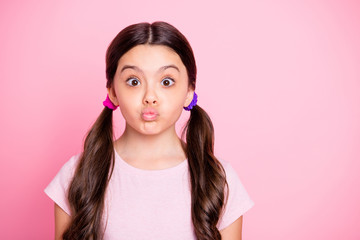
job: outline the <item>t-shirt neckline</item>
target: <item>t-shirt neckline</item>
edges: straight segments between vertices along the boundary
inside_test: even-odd
[[[187,159],[184,160],[180,163],[172,167],[163,169],[155,169],[151,170],[138,168],[128,163],[123,159],[121,157],[118,153],[114,147],[115,158],[115,162],[118,162],[121,168],[125,169],[126,171],[140,175],[164,175],[173,174],[177,172],[181,172],[183,169],[187,167],[188,163]]]

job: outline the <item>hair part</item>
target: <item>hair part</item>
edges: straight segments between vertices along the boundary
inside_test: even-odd
[[[71,208],[71,223],[63,235],[63,239],[88,239],[97,240],[102,238],[104,232],[102,220],[106,189],[112,174],[114,163],[113,131],[112,124],[112,110],[105,107],[100,115],[88,133],[84,145],[84,149],[68,191],[68,197]],[[217,224],[225,203],[226,178],[224,169],[214,154],[213,148],[214,142],[214,132],[212,122],[206,112],[200,106],[195,106],[191,111],[190,117],[182,134],[183,137],[186,131],[186,142],[182,144],[188,160],[191,188],[191,211],[192,221],[197,239],[202,240],[217,240],[222,238],[217,228]],[[140,23],[131,25],[120,31],[110,44],[106,53],[106,88],[112,87],[119,60],[127,51],[138,45],[145,44],[166,46],[174,50],[179,56],[186,68],[190,87],[195,90],[197,69],[193,52],[189,43],[183,34],[170,24],[158,21],[153,23]]]

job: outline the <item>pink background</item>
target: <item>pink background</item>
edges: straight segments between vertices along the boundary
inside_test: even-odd
[[[207,110],[214,122],[216,138],[216,155],[233,163],[256,206],[244,215],[243,239],[290,239],[294,240],[313,239],[360,239],[360,25],[360,5],[358,1],[212,1],[120,1],[0,1],[0,100],[1,107],[0,130],[0,182],[1,186],[0,219],[1,239],[53,239],[53,202],[42,192],[66,160],[80,151],[85,134],[102,109],[102,102],[106,96],[104,62],[105,50],[112,39],[124,26],[141,21],[165,20],[173,24],[187,36],[195,52],[199,70],[197,89],[200,105]],[[123,124],[119,110],[116,112],[117,135],[121,133]]]

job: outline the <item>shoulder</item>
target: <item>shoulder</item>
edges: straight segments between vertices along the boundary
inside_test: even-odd
[[[223,167],[226,175],[227,185],[228,183],[228,188],[225,189],[225,193],[228,193],[228,196],[226,200],[222,215],[219,220],[218,228],[221,230],[228,226],[235,221],[247,211],[254,206],[254,202],[249,195],[238,174],[230,162],[217,158]]]
[[[224,170],[226,177],[227,182],[229,186],[229,188],[230,188],[234,189],[231,191],[235,191],[237,189],[235,188],[243,187],[243,185],[238,174],[238,173],[231,163],[222,159],[218,159],[222,166]]]
[[[70,159],[66,161],[51,181],[44,190],[45,193],[58,205],[68,214],[70,215],[70,208],[67,199],[67,191],[77,166],[77,164],[80,158],[81,154],[76,154],[78,155],[73,155]]]
[[[82,154],[77,154],[70,157],[70,159],[65,162],[56,175],[54,179],[54,180],[57,178],[63,182],[61,183],[69,183],[73,176],[80,158],[80,155]]]
[[[220,158],[220,160],[218,157],[218,159],[222,166],[225,172],[227,180],[233,180],[234,178],[238,178],[238,175],[236,171],[233,167],[231,163]]]
[[[75,170],[80,159],[81,154],[79,152],[78,154],[71,156],[70,159],[67,160],[63,165],[59,171],[59,172],[66,171],[73,171]]]

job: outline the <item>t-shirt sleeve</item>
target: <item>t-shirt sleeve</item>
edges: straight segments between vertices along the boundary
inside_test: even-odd
[[[225,209],[222,216],[220,217],[218,225],[218,229],[221,230],[225,228],[230,225],[247,211],[254,206],[254,203],[248,194],[246,190],[236,172],[234,168],[227,162],[221,161],[225,171],[228,184],[228,188],[229,192],[227,204],[225,205]]]
[[[45,193],[61,208],[69,215],[71,215],[70,205],[69,204],[67,196],[67,191],[72,178],[75,171],[77,161],[79,158],[79,154],[70,158],[61,168],[53,179],[44,190]]]

